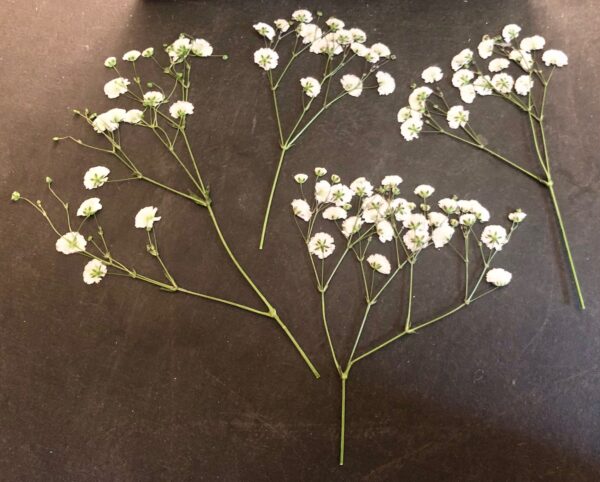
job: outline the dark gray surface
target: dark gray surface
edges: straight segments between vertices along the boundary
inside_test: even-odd
[[[600,472],[598,349],[600,345],[598,317],[597,216],[599,212],[597,146],[598,1],[501,1],[305,2],[300,6],[322,10],[364,28],[372,39],[388,43],[399,59],[387,69],[397,77],[398,90],[391,98],[368,96],[339,104],[292,153],[277,195],[267,252],[257,253],[258,228],[278,148],[265,80],[250,59],[259,43],[250,24],[289,15],[296,2],[57,2],[4,0],[0,25],[1,46],[0,191],[2,197],[0,353],[0,479],[9,480],[597,480]],[[232,57],[196,69],[192,101],[196,106],[191,129],[231,244],[320,368],[323,378],[316,382],[280,333],[264,319],[179,295],[169,295],[128,279],[111,279],[94,288],[82,285],[80,257],[65,257],[54,250],[55,237],[32,210],[6,201],[13,189],[46,199],[43,176],[52,175],[58,188],[75,205],[85,198],[80,179],[87,167],[110,161],[72,145],[53,146],[51,136],[68,133],[93,138],[68,110],[88,106],[98,111],[113,105],[101,93],[108,75],[101,63],[105,57],[173,40],[181,30],[203,36]],[[326,350],[309,268],[287,206],[296,192],[290,175],[320,163],[348,178],[400,173],[410,186],[427,181],[443,192],[479,198],[499,220],[508,209],[520,206],[531,216],[500,260],[516,276],[511,286],[421,335],[384,352],[353,370],[348,403],[347,466],[337,467],[339,383]],[[578,311],[545,190],[480,153],[442,138],[403,143],[394,116],[423,67],[436,62],[447,64],[454,53],[512,21],[569,53],[570,66],[556,74],[548,109],[550,142],[558,188],[588,304],[585,314]],[[104,207],[102,220],[117,252],[140,268],[151,268],[140,233],[132,228],[132,217],[141,206],[155,203],[162,212],[159,234],[165,256],[183,284],[253,302],[254,298],[225,259],[205,216],[190,204],[141,184],[112,185],[100,192]],[[531,159],[523,118],[505,107],[487,132],[502,135],[514,156]],[[450,288],[431,274],[417,279],[416,301],[422,314],[451,305]],[[183,181],[167,159],[149,145],[133,141],[154,172]],[[367,338],[380,338],[387,323],[400,322],[394,303],[382,303]],[[346,350],[359,320],[340,319],[341,309],[331,308],[335,334]],[[492,119],[483,102],[472,111]]]

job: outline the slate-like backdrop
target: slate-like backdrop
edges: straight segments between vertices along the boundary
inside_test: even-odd
[[[596,480],[600,474],[600,407],[598,291],[598,123],[597,70],[600,66],[597,1],[431,1],[307,2],[227,1],[202,2],[109,0],[103,2],[3,0],[0,22],[0,186],[2,222],[0,241],[0,479],[7,480]],[[50,201],[43,180],[47,174],[74,206],[86,197],[80,179],[89,166],[108,163],[119,174],[113,160],[70,144],[53,145],[51,137],[63,134],[95,139],[69,109],[88,107],[96,112],[114,106],[101,92],[110,75],[102,65],[105,57],[172,41],[182,31],[205,37],[231,59],[195,62],[191,100],[197,106],[189,127],[231,245],[321,370],[322,379],[316,382],[282,335],[268,320],[185,296],[165,293],[129,279],[111,278],[92,288],[81,283],[82,258],[56,253],[53,234],[32,209],[7,201],[13,189]],[[441,195],[456,194],[481,200],[499,222],[510,208],[521,207],[530,214],[525,224],[498,261],[516,275],[510,287],[356,367],[349,385],[346,467],[337,467],[339,384],[325,344],[310,269],[287,205],[297,191],[290,175],[322,164],[349,181],[359,175],[401,174],[407,190],[420,183],[432,183]],[[578,311],[546,191],[480,152],[438,136],[404,143],[394,116],[423,68],[436,62],[447,67],[452,55],[512,21],[547,38],[549,46],[567,51],[571,65],[555,73],[547,111],[550,147],[559,194],[588,303],[587,312]],[[277,194],[266,251],[257,252],[258,228],[278,151],[271,104],[264,77],[251,58],[260,43],[251,24],[287,16],[298,6],[325,11],[365,30],[370,40],[388,43],[399,59],[385,68],[397,78],[397,93],[385,98],[371,94],[341,102],[292,150]],[[114,251],[140,269],[155,270],[145,250],[144,234],[132,228],[136,210],[152,203],[160,208],[159,237],[163,254],[182,285],[257,303],[217,244],[205,212],[145,184],[112,184],[99,191],[104,207],[101,217]],[[415,300],[419,317],[452,305],[460,289],[451,254],[431,252],[417,273]],[[483,101],[471,108],[490,139],[524,163],[534,167],[525,119],[502,103]],[[356,272],[346,269],[329,316],[341,350],[347,352],[359,320]],[[124,135],[148,170],[183,186],[184,179],[158,147],[129,133]],[[402,322],[394,295],[378,304],[364,343],[383,337]],[[299,100],[294,79],[282,104],[288,122]],[[313,73],[299,69],[290,78]]]

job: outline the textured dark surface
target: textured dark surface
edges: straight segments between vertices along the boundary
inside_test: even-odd
[[[3,0],[0,24],[1,53],[0,182],[2,229],[0,237],[0,480],[597,480],[600,475],[600,397],[597,251],[598,182],[597,71],[599,65],[596,1],[467,1],[305,2],[302,7],[320,9],[365,29],[372,39],[389,44],[399,58],[386,69],[397,77],[398,91],[388,99],[370,95],[342,102],[292,151],[277,196],[267,251],[257,253],[258,227],[278,149],[266,83],[250,58],[260,43],[251,30],[252,22],[290,15],[296,2],[28,1]],[[278,330],[265,319],[180,295],[170,295],[129,279],[111,278],[92,288],[81,283],[82,258],[56,253],[53,235],[33,210],[7,202],[13,189],[47,200],[43,176],[53,176],[57,187],[75,206],[86,197],[80,178],[88,167],[113,161],[70,144],[52,145],[51,136],[68,133],[95,139],[68,110],[86,107],[99,111],[114,105],[102,95],[102,85],[110,78],[102,64],[104,57],[173,40],[181,30],[205,37],[232,59],[197,64],[191,100],[197,107],[190,125],[228,240],[322,371],[323,378],[316,382]],[[528,221],[499,261],[516,275],[510,287],[356,367],[349,385],[347,466],[337,467],[339,383],[326,349],[309,268],[287,206],[296,191],[290,174],[322,164],[346,178],[401,173],[408,187],[427,181],[442,194],[456,193],[481,200],[498,220],[517,205],[530,213]],[[548,108],[550,145],[560,197],[589,307],[584,314],[577,310],[546,192],[525,178],[476,151],[443,138],[429,138],[408,144],[402,141],[394,116],[423,67],[433,63],[447,64],[454,53],[512,21],[546,37],[550,45],[568,51],[571,65],[556,74]],[[160,208],[160,246],[182,285],[257,303],[226,259],[203,212],[148,185],[114,184],[101,189],[103,223],[116,252],[141,269],[155,269],[144,250],[143,234],[133,229],[132,218],[139,208],[152,203]],[[502,139],[507,151],[533,165],[524,119],[506,106],[481,102],[471,112],[485,119],[488,137]],[[457,278],[439,279],[435,266],[451,258],[430,253],[429,270],[418,273],[415,302],[422,317],[452,304]],[[346,315],[360,303],[353,296],[355,274],[350,270],[330,315],[336,338],[346,351],[358,321]],[[183,185],[184,180],[154,145],[131,139],[150,170]],[[392,299],[379,304],[367,338],[380,338],[401,320]],[[296,106],[296,94],[283,103]]]

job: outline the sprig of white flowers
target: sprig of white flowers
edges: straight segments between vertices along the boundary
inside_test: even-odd
[[[427,86],[415,86],[408,99],[408,105],[399,110],[398,120],[401,124],[401,134],[407,142],[418,138],[422,134],[436,133],[444,135],[489,154],[547,188],[553,205],[581,309],[585,309],[585,303],[555,191],[555,181],[551,174],[551,166],[545,127],[547,116],[545,112],[549,83],[556,69],[568,65],[568,57],[564,52],[554,49],[544,50],[547,41],[539,35],[520,38],[521,26],[510,24],[504,27],[501,33],[493,36],[485,35],[477,47],[477,54],[467,47],[452,58],[451,65],[453,73],[446,76],[441,68],[435,65],[426,68],[420,76]],[[539,173],[509,158],[488,145],[487,141],[473,126],[473,118],[464,106],[451,100],[452,96],[445,92],[440,83],[444,77],[448,78],[464,104],[470,104],[480,97],[497,97],[515,107],[527,117],[536,156],[541,169]]]
[[[367,36],[360,28],[348,28],[343,20],[331,17],[323,22],[321,12],[314,14],[308,10],[301,9],[293,12],[290,19],[278,19],[273,22],[274,27],[261,21],[253,26],[256,33],[264,39],[264,46],[254,52],[254,62],[265,71],[272,96],[279,138],[280,155],[263,219],[259,248],[264,247],[273,198],[286,154],[298,141],[311,125],[327,110],[344,97],[360,97],[365,90],[376,89],[379,95],[386,96],[394,92],[396,86],[394,78],[388,73],[379,69],[395,57],[385,44],[379,42],[366,46]],[[295,62],[311,54],[320,55],[323,59],[324,66],[322,75],[303,76],[298,79],[302,101],[302,109],[294,125],[287,129],[282,125],[278,93],[284,79]],[[282,54],[281,48],[285,40],[289,40],[292,46],[290,53]],[[340,89],[335,89],[335,78],[339,78]],[[284,56],[287,60],[280,62]]]
[[[140,280],[174,293],[179,292],[226,304],[273,320],[284,332],[315,376],[319,377],[318,372],[269,301],[242,266],[227,243],[218,222],[209,188],[203,176],[186,130],[187,122],[192,115],[197,115],[190,97],[192,59],[212,57],[227,59],[227,55],[215,55],[208,41],[183,34],[165,48],[169,63],[163,65],[156,57],[153,48],[127,51],[122,57],[132,76],[120,71],[116,57],[108,57],[103,64],[117,76],[105,84],[104,91],[108,99],[116,99],[123,104],[127,103],[129,108],[115,107],[97,115],[88,109],[73,112],[86,121],[92,130],[105,141],[105,145],[97,145],[69,136],[52,138],[57,142],[66,138],[95,152],[112,155],[130,174],[122,179],[110,179],[111,169],[104,166],[91,167],[83,176],[83,185],[88,190],[97,189],[110,182],[141,180],[193,202],[198,206],[206,209],[218,239],[233,264],[264,306],[262,310],[230,300],[182,288],[176,282],[158,250],[155,226],[162,216],[157,216],[158,207],[148,206],[140,210],[134,218],[134,226],[147,231],[147,251],[159,262],[167,281],[157,280],[141,274],[134,269],[115,259],[109,249],[97,217],[103,207],[98,197],[88,198],[80,206],[76,213],[84,219],[77,230],[72,225],[68,205],[53,191],[51,179],[47,179],[48,188],[65,210],[68,228],[62,231],[50,218],[40,201],[33,202],[15,191],[12,196],[13,201],[25,200],[43,215],[59,238],[55,249],[66,254],[78,253],[90,258],[84,269],[83,279],[86,284],[98,284],[106,275],[119,274]],[[154,135],[186,177],[189,185],[182,190],[163,181],[152,178],[142,172],[141,163],[126,151],[120,132],[123,128],[148,130]],[[137,66],[137,62],[145,62],[147,68],[158,66],[162,75],[166,76],[166,83],[153,81],[143,82]],[[84,236],[80,232],[86,221],[92,218],[97,222],[97,233]]]
[[[399,175],[385,176],[377,187],[363,176],[346,185],[337,174],[326,180],[327,169],[318,166],[315,170],[314,195],[306,199],[308,174],[297,174],[293,177],[300,186],[300,197],[292,201],[292,211],[306,248],[321,300],[323,326],[333,361],[342,383],[340,454],[340,464],[344,464],[344,449],[346,384],[351,368],[358,362],[408,334],[414,333],[453,314],[510,282],[512,274],[501,268],[492,267],[497,254],[503,250],[526,215],[521,209],[509,214],[510,228],[489,224],[490,212],[477,200],[460,200],[456,197],[441,198],[436,204],[430,200],[435,191],[433,186],[422,184],[415,187],[413,193],[417,198],[416,203],[401,196],[400,186],[403,181]],[[423,252],[431,248],[438,250],[450,246],[452,255],[457,255],[464,263],[464,294],[459,291],[460,303],[444,313],[424,322],[416,323],[412,315],[415,267]],[[326,296],[342,263],[348,259],[348,255],[358,263],[361,272],[365,310],[351,351],[345,364],[341,362],[332,340],[326,313]],[[357,353],[362,333],[370,313],[392,282],[403,271],[408,270],[406,309],[406,317],[403,330],[386,341],[361,354]],[[462,237],[462,246],[454,246],[453,241]],[[492,286],[487,289],[481,287],[484,280]],[[326,228],[318,227],[324,218]]]

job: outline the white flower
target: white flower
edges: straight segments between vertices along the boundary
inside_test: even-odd
[[[369,48],[362,44],[357,42],[353,42],[350,47],[353,52],[359,57],[363,58],[367,57],[370,53],[370,49]]]
[[[118,77],[107,82],[104,86],[104,92],[107,97],[111,99],[117,98],[122,94],[126,93],[128,89],[127,86],[131,84],[128,79],[122,77]]]
[[[322,215],[324,219],[331,220],[338,220],[347,218],[347,211],[341,207],[335,206],[331,206],[324,210]]]
[[[315,40],[312,44],[310,48],[310,52],[317,54],[325,54],[329,56],[337,55],[343,52],[343,48],[336,40],[338,34],[330,33],[323,37]]]
[[[104,62],[104,66],[108,68],[113,68],[116,64],[117,62],[116,57],[112,56],[113,57],[108,57]]]
[[[478,77],[473,83],[475,91],[478,95],[483,96],[491,95],[493,91],[491,81],[490,75],[484,75]]]
[[[312,213],[309,204],[305,200],[299,199],[294,199],[291,204],[293,212],[296,216],[307,222],[311,219]]]
[[[334,38],[336,42],[342,46],[345,46],[351,44],[353,39],[351,34],[349,30],[341,29],[337,31],[336,30]]]
[[[66,255],[85,251],[87,243],[85,239],[80,233],[76,232],[68,232],[59,238],[56,242],[56,250]]]
[[[98,166],[90,168],[85,174],[83,182],[85,189],[94,189],[102,186],[108,181],[108,177],[110,170],[103,166]]]
[[[422,86],[414,89],[409,96],[409,105],[413,110],[417,111],[421,111],[425,109],[425,102],[433,92],[429,87]]]
[[[300,80],[301,85],[305,94],[309,97],[313,98],[317,96],[321,91],[321,87],[320,82],[316,79],[312,77],[305,77]]]
[[[502,248],[508,241],[506,230],[501,226],[493,225],[489,225],[484,228],[481,237],[481,241],[490,249],[494,249],[500,251]]]
[[[459,90],[461,98],[462,101],[469,104],[473,102],[476,96],[476,91],[474,85],[470,84],[468,85],[462,86]]]
[[[141,53],[137,50],[130,50],[123,55],[122,59],[126,61],[134,62],[135,61],[140,57]]]
[[[568,56],[562,51],[554,49],[550,49],[545,51],[542,56],[542,60],[547,67],[553,65],[558,67],[562,67],[568,64]]]
[[[349,187],[342,184],[335,184],[330,188],[328,201],[334,203],[338,206],[343,206],[349,203],[352,199],[354,193]]]
[[[287,32],[290,28],[290,24],[287,20],[283,19],[278,19],[273,22],[277,29],[278,29],[283,33]]]
[[[353,42],[359,43],[363,43],[366,42],[367,37],[365,32],[362,30],[358,28],[352,28],[349,30],[352,36]]]
[[[360,78],[352,74],[345,74],[340,80],[341,84],[343,88],[350,96],[358,97],[362,94],[363,84]]]
[[[502,36],[506,43],[512,43],[510,42],[518,37],[521,30],[521,29],[522,28],[515,24],[508,24],[503,28],[502,32]]]
[[[194,106],[190,102],[184,101],[177,101],[170,106],[169,110],[171,117],[176,119],[184,117],[193,114],[194,110]]]
[[[145,58],[149,58],[153,56],[154,54],[154,49],[153,47],[149,47],[143,50],[141,55]]]
[[[453,74],[452,79],[452,85],[458,88],[469,84],[474,77],[474,72],[468,69],[461,69]]]
[[[406,141],[410,141],[418,138],[421,131],[423,127],[423,122],[419,119],[414,117],[405,121],[401,126],[401,133]]]
[[[508,215],[509,220],[515,223],[521,223],[526,217],[528,215],[520,210],[516,210],[518,211],[513,212]]]
[[[443,78],[443,72],[441,68],[436,66],[431,66],[422,71],[421,77],[425,83],[433,83],[439,81]]]
[[[301,173],[297,173],[299,174],[294,175],[294,180],[299,184],[303,184],[307,181],[308,177],[308,175]]]
[[[413,252],[417,252],[426,247],[430,239],[429,235],[427,231],[421,231],[409,230],[404,234],[403,239],[404,243],[409,250]]]
[[[331,255],[335,249],[334,240],[332,236],[328,234],[323,232],[319,232],[314,235],[309,241],[308,246],[309,253],[316,256],[320,259],[324,259]]]
[[[390,222],[386,220],[380,220],[376,225],[376,231],[379,238],[380,242],[384,243],[392,240],[394,236],[394,230]]]
[[[154,222],[158,221],[162,218],[156,216],[157,211],[156,207],[149,206],[143,208],[136,214],[135,219],[135,227],[148,230],[148,231],[152,229]]]
[[[95,119],[93,120],[92,125],[95,131],[99,133],[107,131],[112,132],[118,128],[120,122],[124,121],[127,112],[123,109],[115,108],[104,113],[97,115]]]
[[[104,277],[107,273],[107,267],[101,260],[93,259],[86,264],[84,268],[83,275],[83,279],[85,283],[90,285],[99,283]]]
[[[350,185],[350,189],[359,197],[371,196],[373,193],[373,187],[371,183],[364,177],[359,177],[353,181]]]
[[[376,72],[376,79],[378,83],[378,91],[379,95],[388,95],[394,92],[396,85],[394,78],[388,73],[380,71]]]
[[[489,62],[488,69],[492,72],[500,72],[503,70],[508,68],[510,64],[509,60],[505,58],[497,58],[495,59],[494,59]]]
[[[390,263],[386,257],[380,254],[373,254],[367,257],[367,262],[371,268],[378,272],[382,274],[386,274],[386,275],[391,273],[391,267]]]
[[[500,73],[493,76],[491,82],[495,90],[501,93],[506,94],[510,93],[513,87],[514,83],[513,77],[508,74],[504,73]]]
[[[494,46],[495,42],[493,38],[491,39],[488,38],[481,41],[478,46],[478,52],[480,56],[482,59],[486,59],[490,57],[493,53]]]
[[[448,224],[444,224],[436,228],[432,231],[431,237],[434,244],[434,247],[439,249],[449,243],[455,231],[455,229]]]
[[[330,17],[325,23],[331,30],[335,32],[336,31],[344,28],[345,27],[345,23],[341,20],[334,17]]]
[[[423,198],[426,198],[432,195],[435,190],[433,186],[427,185],[420,185],[415,188],[414,193],[414,194],[419,196]]]
[[[534,84],[534,82],[530,75],[523,75],[518,77],[515,83],[515,91],[520,95],[528,95],[530,91]]]
[[[95,197],[94,198],[90,198],[82,202],[80,206],[77,211],[77,216],[88,217],[93,215],[97,212],[102,209],[102,205],[99,198]]]
[[[132,124],[136,124],[142,121],[143,119],[143,112],[140,110],[136,109],[132,109],[128,111],[127,111],[124,118],[124,122]]]
[[[459,218],[459,224],[469,227],[473,226],[476,223],[477,219],[476,215],[471,213],[466,213],[468,214],[462,214]]]
[[[182,60],[190,54],[191,48],[191,42],[189,38],[184,37],[179,38],[166,48],[167,53],[173,62],[178,62]]]
[[[403,180],[400,176],[396,175],[389,175],[387,176],[386,176],[382,179],[381,184],[386,190],[390,190],[399,186],[403,181]]]
[[[144,94],[143,99],[143,106],[155,107],[161,104],[165,100],[165,96],[161,92],[157,91],[149,91]]]
[[[376,43],[371,46],[371,51],[375,53],[378,57],[385,58],[390,57],[391,53],[390,49],[384,44],[382,43]]]
[[[473,58],[473,51],[467,48],[463,50],[458,54],[454,56],[451,62],[451,66],[454,71],[456,71],[468,65],[472,62]]]
[[[507,285],[511,282],[512,278],[512,274],[509,272],[501,268],[495,268],[488,271],[486,275],[486,281],[498,287],[502,287]]]
[[[449,198],[445,198],[438,201],[438,206],[447,214],[452,214],[456,212],[458,208],[458,202],[454,199]]]
[[[488,222],[490,218],[490,214],[489,211],[478,202],[473,200],[474,204],[472,213],[475,214],[475,215],[479,222],[483,223]]]
[[[385,216],[387,211],[388,203],[380,194],[375,194],[375,195],[365,198],[362,203],[362,216],[365,222],[370,224],[375,223]]]
[[[314,170],[314,172],[317,177],[321,177],[327,174],[327,169],[326,169],[322,167],[316,167]]]
[[[277,67],[279,56],[274,50],[267,48],[261,48],[254,52],[254,62],[266,71],[272,70]]]
[[[523,38],[520,43],[520,48],[522,51],[529,52],[533,50],[540,50],[544,48],[545,44],[545,39],[538,35],[533,35],[535,36],[527,37]]]
[[[397,119],[399,123],[403,123],[404,122],[410,118],[415,117],[413,118],[421,119],[423,115],[419,112],[414,110],[409,107],[404,107],[399,110],[397,115]]]
[[[208,57],[213,54],[213,48],[211,44],[207,41],[203,39],[194,39],[191,43],[191,48],[192,54],[201,57]]]
[[[448,217],[445,215],[439,212],[430,212],[427,217],[428,220],[430,225],[435,227],[439,227],[443,225],[448,223]]]
[[[303,44],[309,44],[315,42],[323,37],[322,30],[316,24],[308,23],[302,23],[298,28],[298,32],[299,36],[303,38]]]
[[[331,186],[329,182],[325,180],[320,180],[315,185],[315,198],[318,203],[323,203],[328,201],[330,192]]]
[[[464,109],[462,106],[458,105],[450,108],[447,113],[447,120],[450,128],[457,129],[466,125],[469,120],[469,111]]]
[[[273,39],[275,35],[275,30],[269,25],[263,22],[260,22],[255,24],[254,23],[253,27],[258,34],[264,37],[265,37],[269,40],[273,40]]]
[[[422,231],[427,232],[429,225],[427,218],[422,214],[418,213],[414,213],[407,216],[403,221],[403,226],[409,230],[418,231]]]
[[[355,216],[351,216],[343,221],[342,226],[342,231],[343,235],[347,238],[351,235],[356,233],[360,230],[363,225],[363,220],[359,217]]]
[[[298,22],[307,23],[311,22],[313,19],[313,17],[310,11],[303,9],[299,9],[301,10],[297,10],[292,13],[292,19]]]
[[[519,63],[522,69],[526,71],[530,71],[534,65],[534,61],[532,56],[529,52],[517,50],[512,50],[509,55],[509,58],[514,61]]]

